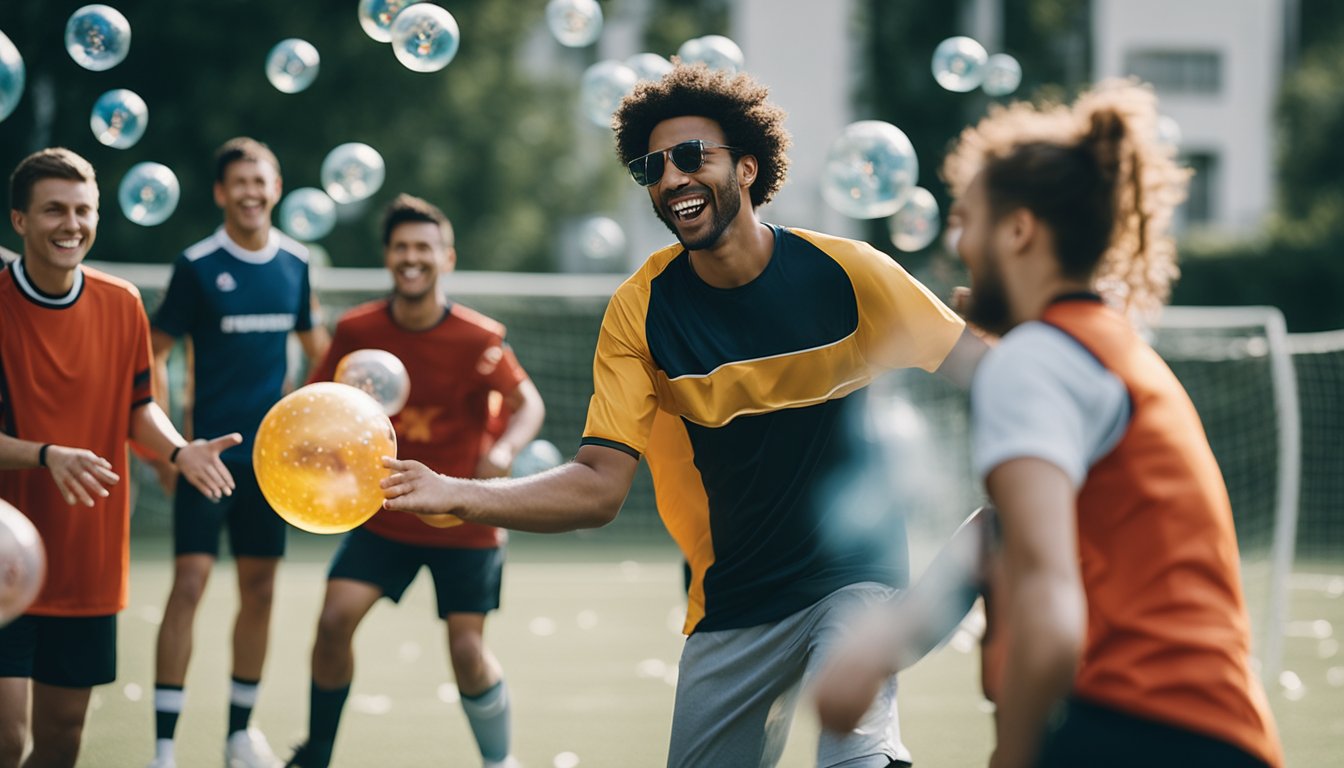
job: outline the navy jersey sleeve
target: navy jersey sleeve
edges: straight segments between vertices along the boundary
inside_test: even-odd
[[[188,261],[180,255],[175,262],[168,287],[153,319],[153,327],[175,337],[179,337],[189,333],[193,328],[197,310],[202,304],[203,299],[198,282]]]

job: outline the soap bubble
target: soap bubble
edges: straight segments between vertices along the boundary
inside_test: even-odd
[[[321,239],[331,232],[336,222],[335,202],[324,192],[315,188],[305,187],[290,191],[280,204],[279,219],[281,228],[292,237],[302,241],[312,241]]]
[[[362,29],[369,37],[378,42],[387,43],[391,41],[390,27],[396,16],[405,8],[419,0],[359,0],[358,15]]]
[[[546,7],[546,19],[548,27],[556,39],[564,46],[577,48],[590,45],[598,39],[603,27],[603,15],[600,5],[594,0],[550,0]]]
[[[985,67],[988,57],[986,50],[980,43],[968,37],[957,36],[945,39],[936,47],[932,61],[932,72],[939,85],[947,90],[957,92],[968,92],[980,86],[985,74]]]
[[[635,72],[639,80],[657,81],[673,69],[672,63],[660,55],[652,53],[640,53],[627,58],[624,63]]]
[[[460,44],[460,31],[455,19],[446,9],[427,3],[418,3],[405,9],[395,17],[390,28],[392,48],[397,59],[408,69],[418,72],[433,72],[443,69],[454,59]]]
[[[708,35],[688,40],[679,47],[677,54],[683,64],[692,65],[702,63],[711,69],[734,73],[741,71],[745,65],[745,59],[741,48],[729,38],[719,35]]]
[[[823,198],[835,209],[848,216],[864,219],[890,216],[901,208],[918,179],[918,163],[913,146],[906,135],[898,127],[882,121],[859,121],[849,125],[833,143],[828,154],[822,182]]]
[[[275,88],[284,93],[292,94],[305,90],[316,78],[319,71],[320,57],[316,48],[303,39],[292,38],[283,40],[272,48],[267,57],[265,68],[267,78]]]
[[[634,71],[623,63],[615,60],[604,60],[590,66],[583,75],[580,86],[580,103],[583,114],[595,125],[610,129],[612,116],[623,98],[630,93],[638,82],[638,77]]]
[[[1016,91],[1021,82],[1022,72],[1020,64],[1013,56],[1003,53],[991,55],[987,60],[984,69],[982,88],[987,95],[998,97],[1006,96]]]
[[[108,91],[98,98],[93,107],[90,119],[91,130],[99,142],[105,145],[120,149],[129,148],[139,141],[147,129],[148,115],[147,105],[139,95],[127,89],[116,89]]]
[[[368,198],[381,188],[385,177],[385,165],[382,157],[374,148],[362,143],[347,143],[338,146],[329,152],[323,162],[320,174],[324,190],[336,203],[347,204]]]
[[[102,71],[112,68],[122,61],[130,51],[131,31],[129,23],[119,11],[106,5],[95,4],[81,7],[70,16],[65,29],[65,45],[72,59],[83,68],[94,71]]]
[[[889,220],[889,232],[892,243],[899,249],[906,252],[912,252],[924,249],[937,237],[940,229],[939,207],[933,193],[922,187],[915,187],[908,196],[905,203]]]
[[[0,32],[0,121],[6,119],[14,110],[21,99],[24,90],[26,78],[25,64],[17,48],[7,36]]]
[[[122,211],[128,219],[143,226],[154,226],[168,219],[175,210],[180,198],[180,186],[174,173],[166,166],[153,162],[141,162],[129,169],[119,185],[118,196]]]

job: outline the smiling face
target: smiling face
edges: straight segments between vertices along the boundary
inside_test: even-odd
[[[455,263],[455,250],[445,242],[443,228],[435,222],[409,221],[396,225],[391,232],[384,252],[386,268],[392,273],[394,294],[397,298],[409,301],[418,301],[433,295],[437,288],[439,276],[452,270]]]
[[[226,229],[249,240],[259,238],[269,232],[272,210],[280,198],[282,183],[276,168],[267,162],[248,159],[241,159],[229,164],[224,171],[223,178],[214,185],[214,196],[216,204],[223,211]]]
[[[72,279],[74,271],[83,260],[95,240],[98,221],[98,188],[94,182],[55,178],[45,178],[33,184],[27,210],[11,210],[11,221],[16,232],[23,238],[25,263],[34,276],[53,278],[61,274]],[[38,281],[44,285],[52,285],[49,279]],[[65,277],[56,282],[65,283]]]
[[[666,156],[661,180],[647,188],[656,214],[688,250],[703,250],[715,247],[742,211],[747,188],[738,184],[738,163],[727,148],[707,147],[704,151],[702,166],[696,171],[687,174]],[[649,140],[650,151],[664,150],[683,142],[698,139],[719,144],[728,144],[723,131],[715,121],[703,117],[685,116],[662,121],[654,127]],[[755,162],[750,156],[739,158],[743,162]]]

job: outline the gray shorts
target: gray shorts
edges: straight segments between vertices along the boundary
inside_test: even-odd
[[[766,768],[777,765],[786,742],[799,692],[820,668],[828,651],[846,633],[849,618],[856,610],[892,596],[894,589],[877,583],[867,582],[846,586],[805,609],[776,622],[746,628],[694,633],[688,638],[680,662],[668,763],[669,768]],[[855,730],[844,735],[823,731],[818,744],[818,767],[885,768],[895,760],[910,762],[910,754],[900,740],[896,706],[896,680],[893,675]]]

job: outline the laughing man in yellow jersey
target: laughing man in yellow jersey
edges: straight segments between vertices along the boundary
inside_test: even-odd
[[[679,242],[655,253],[616,291],[603,321],[594,364],[594,391],[581,448],[573,461],[540,476],[487,483],[441,477],[416,462],[386,461],[397,472],[385,483],[388,507],[434,517],[446,514],[513,529],[547,532],[604,525],[616,516],[642,455],[650,462],[661,517],[691,566],[686,646],[681,661],[668,764],[674,766],[774,766],[786,740],[799,684],[819,662],[850,608],[889,596],[907,575],[871,551],[846,551],[823,544],[822,481],[845,457],[844,413],[856,394],[884,370],[905,367],[939,370],[964,383],[983,346],[956,315],[890,259],[864,243],[763,223],[755,211],[779,189],[787,173],[785,113],[766,101],[766,90],[749,77],[679,66],[659,82],[642,85],[624,101],[614,120],[618,153]],[[893,678],[860,727],[847,734],[822,734],[818,766],[908,766],[910,757],[898,734]]]

